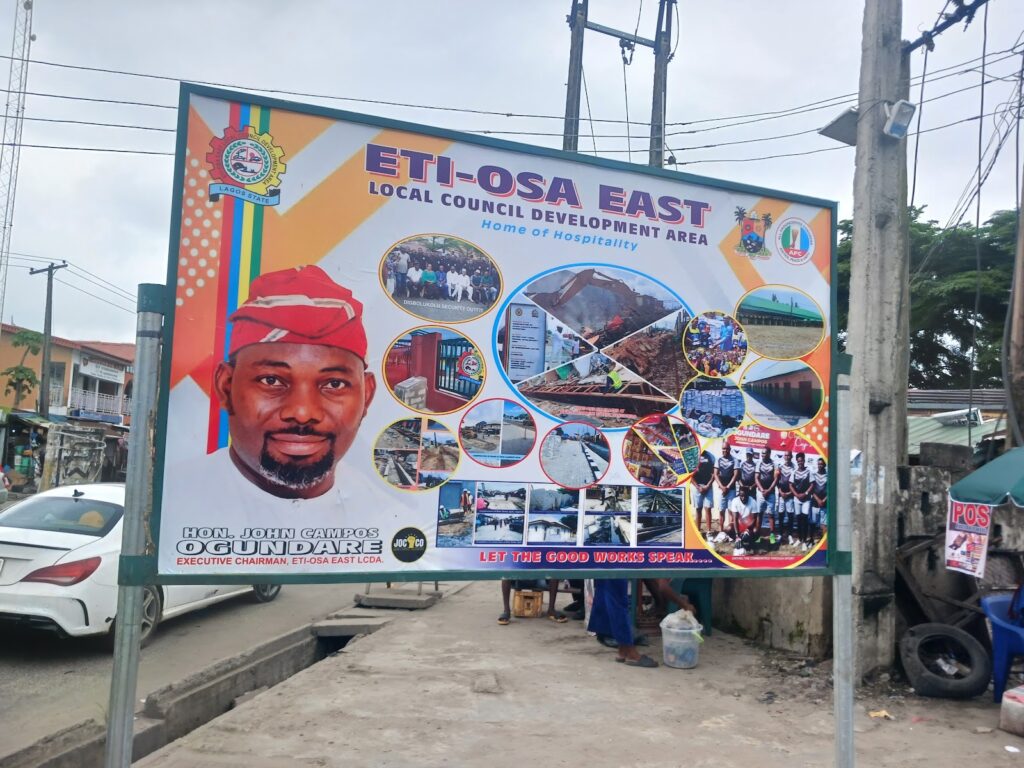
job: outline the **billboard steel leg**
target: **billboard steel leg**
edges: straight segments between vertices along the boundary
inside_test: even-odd
[[[836,481],[835,538],[835,552],[847,562],[838,564],[840,573],[833,577],[833,683],[835,734],[835,768],[854,768],[855,757],[853,713],[854,707],[854,650],[853,587],[848,558],[852,550],[850,462],[851,415],[850,410],[850,375],[839,373],[836,390],[838,422],[833,433],[835,450],[833,461]]]
[[[134,388],[131,414],[132,419],[129,443],[121,557],[136,557],[146,553],[146,520],[152,505],[152,459],[153,433],[156,422],[162,314],[165,286],[145,284],[139,286]],[[135,702],[140,650],[142,609],[144,586],[119,586],[115,629],[115,644],[109,703],[105,755],[105,768],[128,768],[132,760]]]

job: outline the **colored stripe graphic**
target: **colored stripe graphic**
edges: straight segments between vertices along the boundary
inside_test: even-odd
[[[264,213],[263,206],[228,196],[223,196],[223,229],[221,242],[220,263],[229,267],[219,272],[217,311],[218,321],[215,362],[227,360],[232,328],[226,319],[249,297],[249,285],[261,272]],[[252,128],[257,134],[269,131],[270,108],[234,103],[231,107],[229,123],[232,128]],[[229,444],[227,415],[215,396],[211,396],[207,449],[209,453]]]

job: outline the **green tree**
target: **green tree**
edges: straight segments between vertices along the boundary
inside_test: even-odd
[[[979,229],[980,271],[977,267],[974,226],[966,225],[943,230],[936,220],[921,220],[925,209],[914,207],[910,213],[910,273],[911,277],[910,356],[909,383],[911,387],[941,389],[967,388],[970,383],[972,333],[976,341],[975,387],[1001,387],[1001,340],[1008,303],[1015,245],[1017,215],[1015,211],[998,211]],[[839,222],[839,243],[837,251],[840,343],[845,344],[849,302],[849,286],[853,228],[852,220]],[[978,294],[978,314],[974,314],[976,290]]]
[[[5,391],[6,395],[14,391],[14,409],[18,408],[23,398],[30,393],[40,383],[33,368],[25,365],[28,355],[38,355],[42,349],[43,338],[40,333],[25,329],[15,332],[11,342],[12,347],[24,349],[19,364],[10,367],[0,372],[0,377],[7,377]]]

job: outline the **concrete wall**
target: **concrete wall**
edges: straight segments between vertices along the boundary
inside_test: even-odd
[[[830,579],[816,577],[812,578],[748,579],[717,579],[713,585],[713,612],[715,625],[742,635],[770,647],[793,651],[819,660],[830,656],[832,647],[832,588]]]

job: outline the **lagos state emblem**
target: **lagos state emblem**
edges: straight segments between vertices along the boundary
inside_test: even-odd
[[[239,129],[227,128],[222,136],[213,138],[210,143],[210,151],[206,156],[213,182],[209,189],[210,200],[216,201],[223,193],[256,204],[271,206],[279,203],[281,177],[287,168],[282,161],[284,150],[275,144],[270,133],[259,133],[251,125]]]

